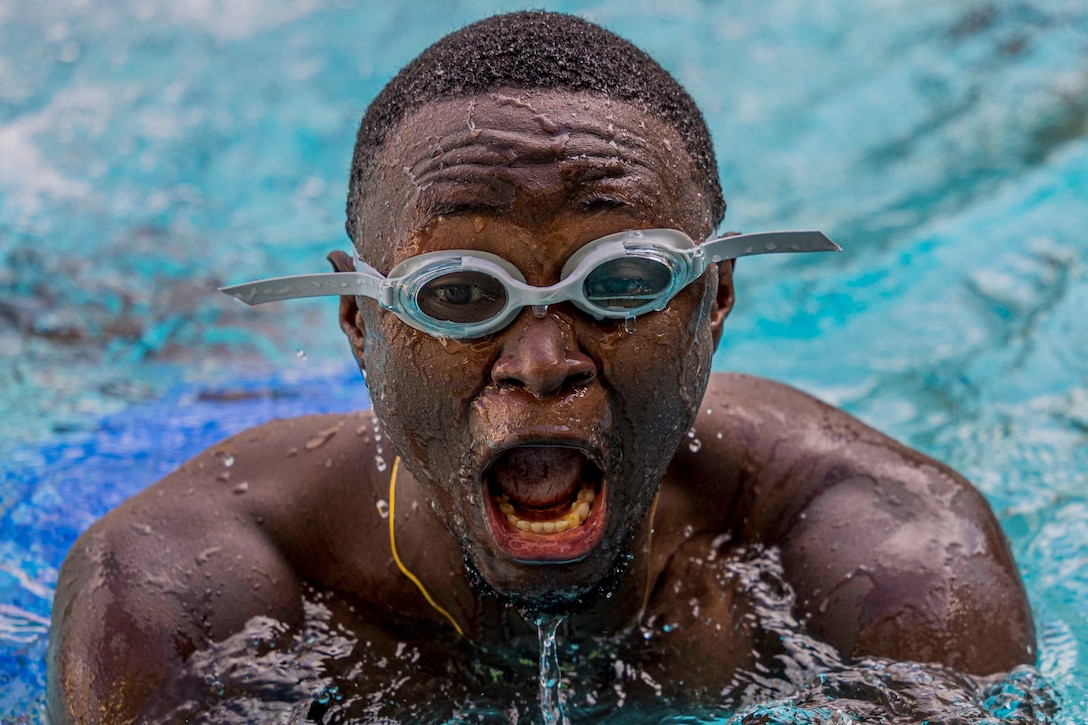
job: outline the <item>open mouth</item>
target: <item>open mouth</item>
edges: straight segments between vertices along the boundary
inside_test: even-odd
[[[503,551],[519,562],[562,563],[583,559],[598,543],[604,530],[606,493],[602,472],[581,450],[569,447],[536,445],[511,448],[497,458],[486,473],[488,519],[493,538]]]

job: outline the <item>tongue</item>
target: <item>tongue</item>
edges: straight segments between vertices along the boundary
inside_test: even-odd
[[[491,474],[494,483],[517,505],[536,508],[546,508],[568,502],[583,479],[583,470],[586,460],[582,454],[573,449],[558,447],[519,447],[504,453],[492,467]]]

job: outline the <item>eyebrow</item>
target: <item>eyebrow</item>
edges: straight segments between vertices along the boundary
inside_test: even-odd
[[[480,166],[466,175],[464,166],[456,167],[457,175],[438,174],[420,186],[416,210],[427,217],[443,215],[472,214],[497,214],[508,213],[513,207],[515,192],[514,182],[494,173],[494,166]]]

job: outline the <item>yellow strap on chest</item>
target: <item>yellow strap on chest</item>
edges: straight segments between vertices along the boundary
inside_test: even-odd
[[[459,635],[464,636],[464,632],[452,615],[445,609],[436,603],[421,581],[411,572],[405,566],[399,556],[396,544],[395,525],[395,501],[397,476],[399,471],[400,457],[395,456],[390,482],[389,499],[389,530],[390,546],[394,561],[399,569],[418,589],[432,608],[446,618],[458,633]]]

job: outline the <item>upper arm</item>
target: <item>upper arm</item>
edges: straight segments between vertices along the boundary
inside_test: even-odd
[[[986,502],[974,489],[946,469],[928,467],[900,477],[860,474],[840,481],[815,496],[797,517],[781,542],[784,569],[797,597],[797,604],[813,633],[850,656],[875,656],[940,663],[971,673],[989,674],[1034,661],[1034,632],[1025,593],[1003,535]]]
[[[54,605],[49,658],[49,711],[54,722],[131,722],[157,686],[195,650],[240,629],[248,619],[261,613],[295,624],[302,620],[300,584],[291,566],[260,528],[246,516],[206,500],[200,501],[161,484],[116,509],[77,540],[61,569]]]

